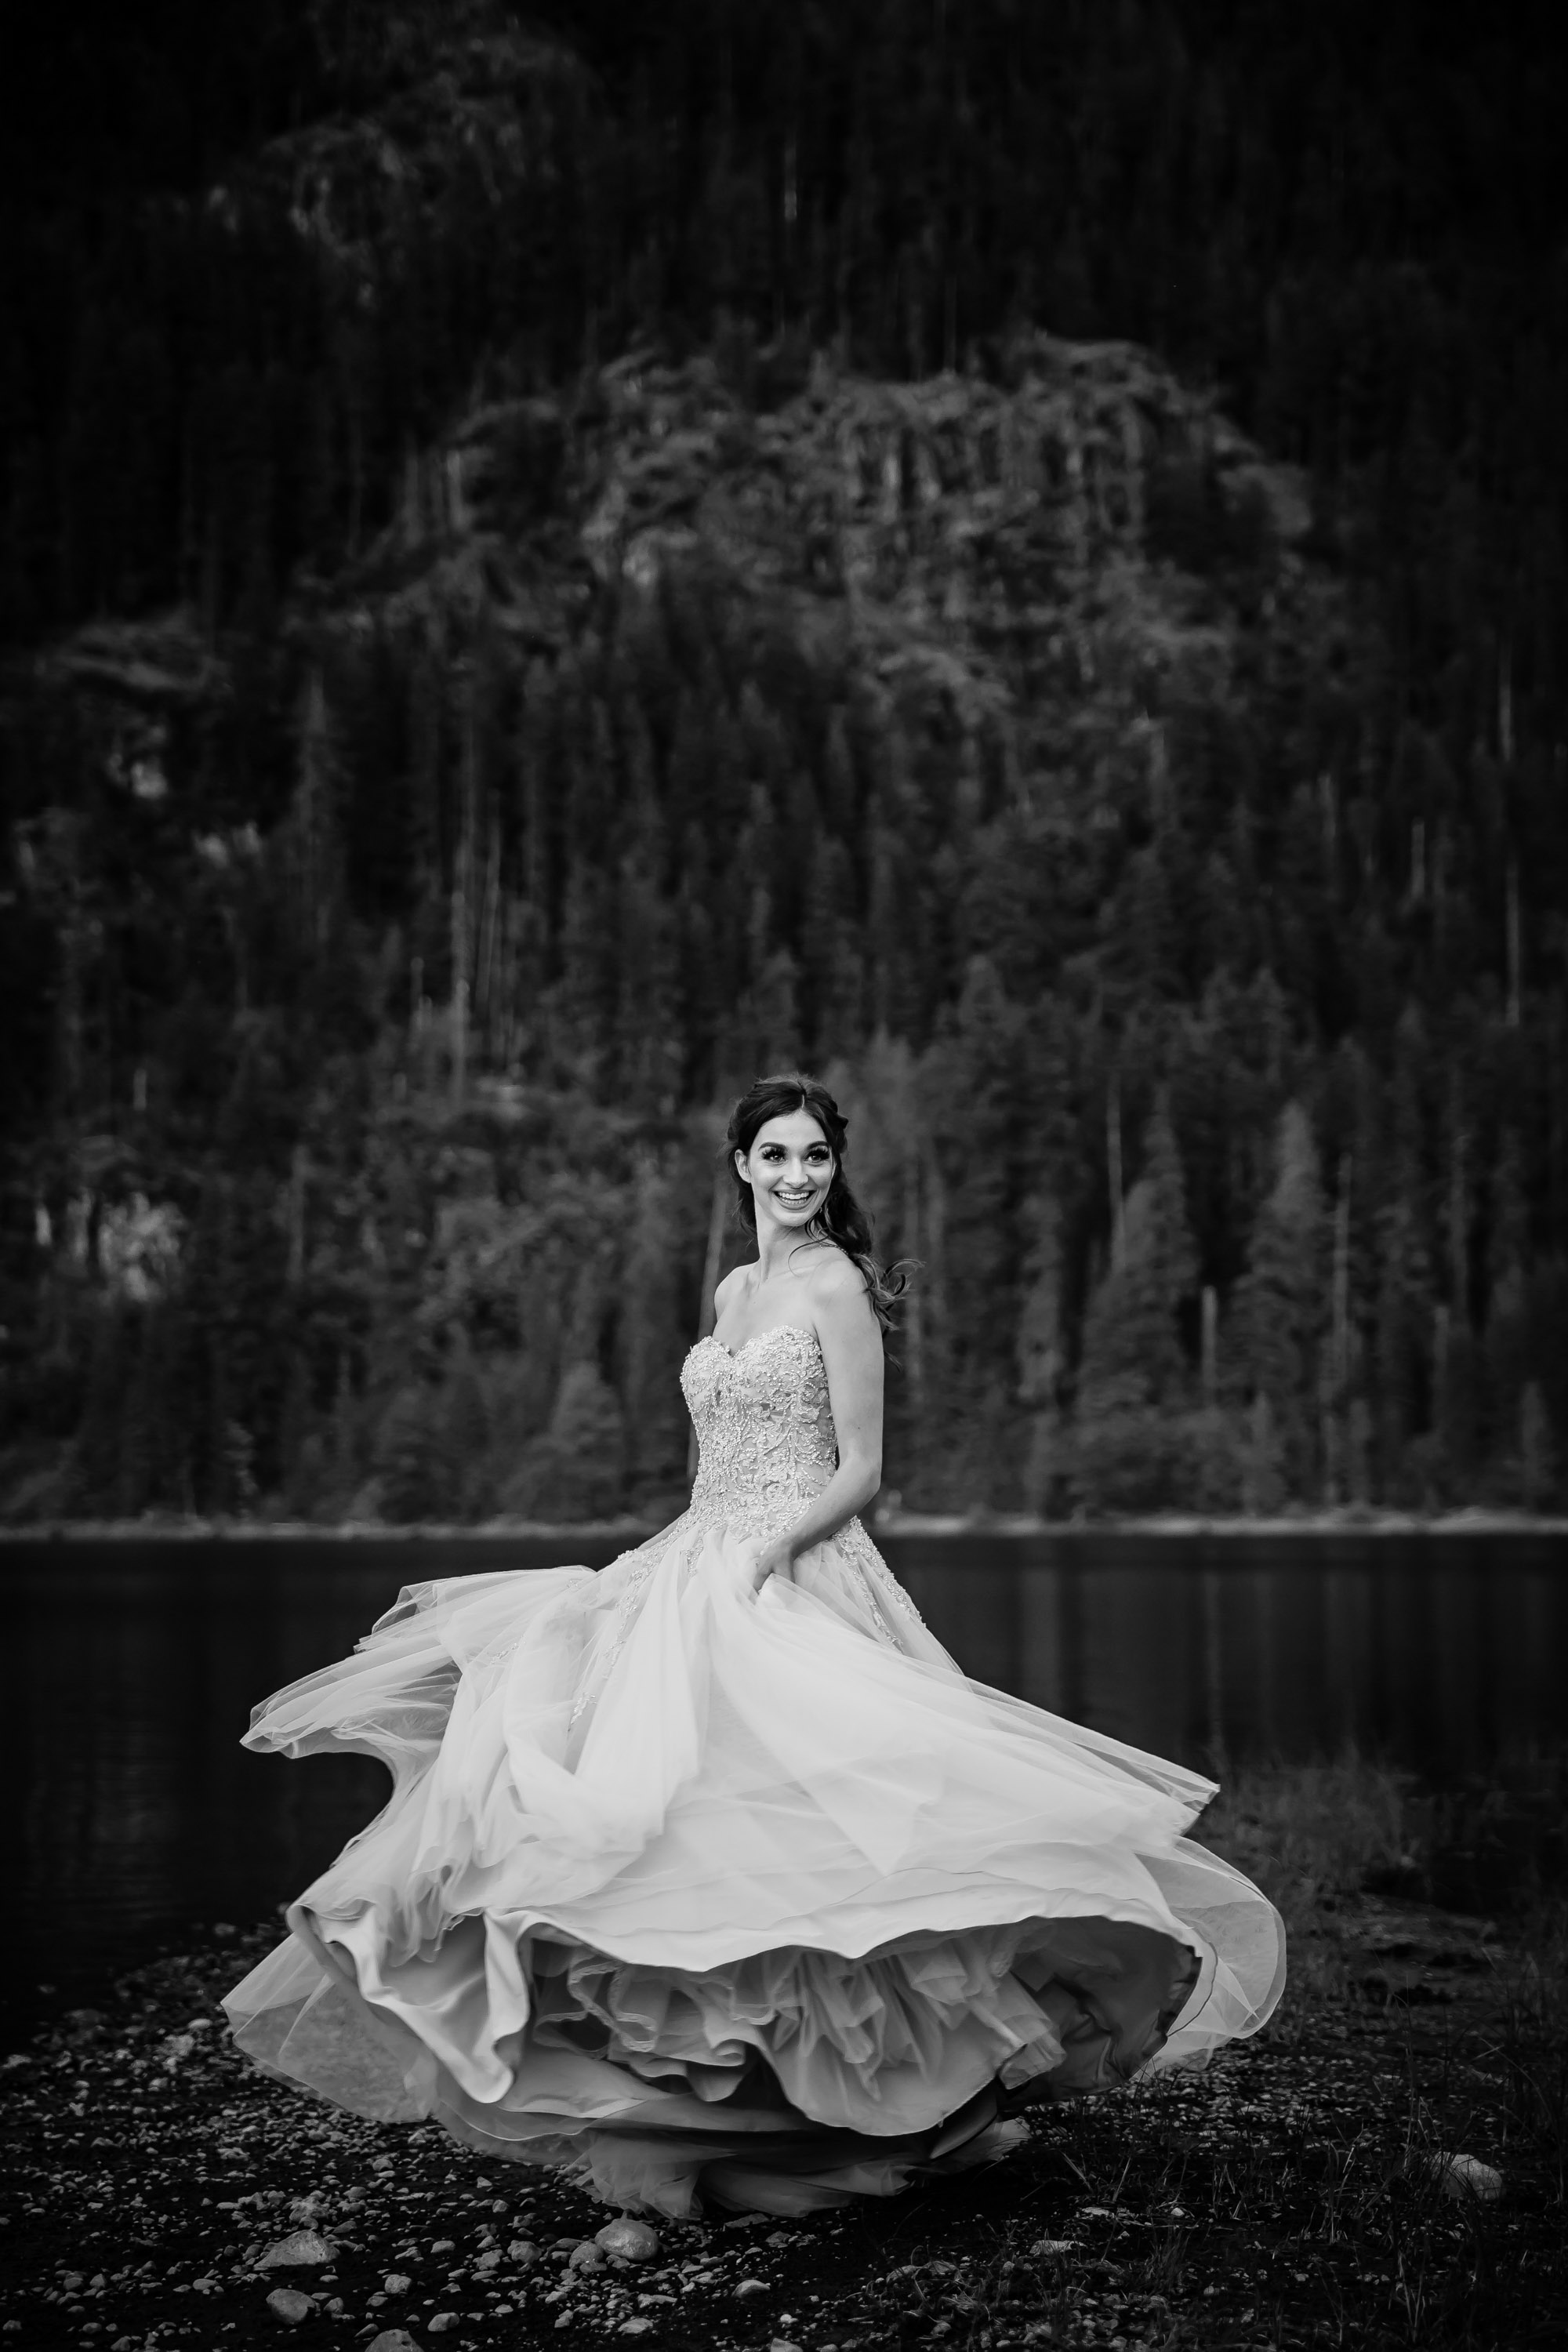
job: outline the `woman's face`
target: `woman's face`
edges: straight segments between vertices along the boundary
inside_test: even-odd
[[[749,1153],[735,1152],[735,1164],[742,1178],[751,1183],[760,1225],[766,1218],[789,1227],[804,1227],[823,1205],[834,1174],[834,1157],[821,1128],[810,1113],[802,1109],[771,1118],[759,1129]]]

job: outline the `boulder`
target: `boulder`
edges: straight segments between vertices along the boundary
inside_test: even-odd
[[[263,2270],[283,2267],[328,2265],[335,2259],[335,2248],[314,2230],[306,2229],[294,2231],[270,2247],[260,2256],[258,2267]]]
[[[1502,2194],[1503,2183],[1500,2172],[1472,2155],[1460,2152],[1440,2152],[1432,2158],[1432,2170],[1443,2195],[1457,2200],[1497,2201]]]
[[[658,2232],[647,2223],[628,2216],[621,2216],[595,2232],[595,2242],[605,2253],[625,2261],[640,2263],[650,2259],[658,2252],[659,2242]]]
[[[291,2326],[297,2326],[311,2315],[315,2308],[314,2297],[298,2289],[283,2287],[275,2289],[267,2296],[267,2307],[278,2320]]]

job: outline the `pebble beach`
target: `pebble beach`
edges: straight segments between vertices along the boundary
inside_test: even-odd
[[[1504,1941],[1494,1925],[1367,1896],[1329,1907],[1296,1946],[1300,1992],[1264,2035],[1200,2074],[1163,2077],[1117,2097],[1035,2112],[1029,2141],[999,2165],[923,2190],[791,2221],[716,2212],[692,2222],[612,2215],[561,2177],[484,2162],[434,2127],[363,2123],[256,2074],[229,2045],[217,2000],[276,1932],[222,1927],[118,1981],[97,2006],[72,2010],[5,2060],[5,2221],[0,2238],[4,2339],[18,2352],[230,2352],[297,2344],[303,2352],[500,2352],[546,2342],[566,2351],[622,2339],[683,2352],[861,2352],[923,2344],[982,2352],[1032,2346],[1171,2352],[1171,2347],[1545,2346],[1568,2336],[1561,2136],[1568,2069],[1538,1956]]]

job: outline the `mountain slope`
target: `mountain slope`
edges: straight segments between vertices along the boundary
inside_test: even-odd
[[[177,1508],[421,1517],[658,1508],[679,1490],[687,1446],[672,1378],[723,1251],[713,1108],[764,1063],[826,1065],[854,1109],[854,1163],[888,1249],[920,1260],[893,1392],[889,1483],[913,1504],[1011,1508],[1551,1498],[1568,1418],[1563,1257],[1568,1142],[1547,710],[1512,656],[1412,682],[1408,614],[1367,571],[1362,511],[1273,458],[1149,351],[1019,329],[974,341],[964,366],[899,379],[856,371],[826,335],[665,319],[609,361],[584,354],[582,142],[630,136],[609,92],[559,43],[479,11],[353,110],[268,143],[186,217],[183,286],[217,284],[248,358],[182,377],[168,434],[119,385],[111,436],[79,471],[82,562],[120,614],[56,632],[10,667],[3,719],[15,871],[0,936],[8,988],[3,1463],[12,1517]],[[188,484],[176,531],[150,487],[161,465]]]

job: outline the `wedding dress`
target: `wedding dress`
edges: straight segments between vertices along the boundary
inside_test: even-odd
[[[783,1325],[731,1351],[711,1337],[691,1349],[681,1376],[701,1448],[690,1508],[609,1568],[483,1572],[408,1587],[350,1658],[300,1680],[258,1708],[246,1744],[294,1755],[346,1748],[382,1758],[395,1779],[388,1806],[289,1910],[291,1935],[227,1997],[236,2038],[259,2065],[364,2116],[437,2119],[487,2156],[563,2168],[608,2202],[685,2213],[706,2202],[791,2214],[995,2155],[1024,2128],[1009,2113],[1029,2098],[1114,2086],[1147,2067],[1194,2063],[1267,2020],[1283,1987],[1283,1934],[1275,1910],[1244,1876],[1181,1834],[1214,1791],[1207,1780],[968,1680],[927,1629],[857,1518],[753,1594],[748,1563],[826,1485],[837,1461],[825,1365],[814,1334]]]

